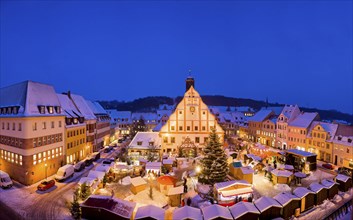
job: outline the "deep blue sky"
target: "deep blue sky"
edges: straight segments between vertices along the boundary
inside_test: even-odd
[[[185,87],[184,82],[190,68],[196,80],[196,87],[200,94],[209,95],[221,95],[262,100],[269,96],[269,101],[326,109],[335,109],[352,114],[353,105],[352,68],[352,1],[307,1],[291,2],[237,1],[215,2],[210,1],[174,2],[60,1],[55,2],[1,1],[1,68],[0,87],[29,79],[54,85],[57,92],[70,90],[92,100],[130,100],[140,97],[155,95],[177,96],[183,95]]]

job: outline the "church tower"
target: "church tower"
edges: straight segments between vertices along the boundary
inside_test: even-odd
[[[186,91],[184,92],[187,92],[190,88],[192,85],[195,89],[195,82],[193,77],[189,76],[188,78],[187,76],[186,83]]]

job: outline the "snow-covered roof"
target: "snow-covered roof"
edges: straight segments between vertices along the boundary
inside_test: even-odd
[[[338,174],[336,177],[336,179],[340,181],[347,182],[350,178],[351,177],[342,174]]]
[[[336,133],[338,126],[339,125],[325,122],[317,121],[313,121],[309,129],[309,135],[307,136],[312,136],[312,134],[311,133],[314,128],[319,125],[327,132],[329,133],[329,137],[328,141],[334,140],[333,139],[336,134]]]
[[[132,120],[140,120],[141,118],[143,119],[145,123],[157,122],[158,118],[157,113],[145,112],[135,112],[134,114],[133,112],[131,116]]]
[[[100,164],[95,167],[95,171],[98,171],[106,173],[110,170],[110,166],[108,165],[102,164]]]
[[[159,118],[164,116],[165,115],[170,116],[173,112],[173,110],[157,110],[156,113],[157,111],[157,115]]]
[[[182,186],[177,186],[179,187],[175,187],[169,188],[167,195],[169,196],[174,195],[178,195],[183,193],[184,191],[184,187]]]
[[[266,210],[271,207],[277,207],[281,208],[282,206],[274,199],[270,197],[263,196],[258,199],[254,201],[255,206],[257,207],[260,212],[264,212]]]
[[[248,106],[237,106],[239,107],[235,107],[235,111],[242,112],[254,112],[256,111],[252,108]]]
[[[64,115],[60,112],[56,112],[55,109],[51,115],[46,108],[49,106],[56,106],[60,107],[60,103],[56,93],[53,86],[36,82],[30,81],[26,81],[19,83],[6,87],[0,89],[0,108],[5,107],[19,107],[17,114],[6,114],[1,117],[17,117],[22,116],[26,117],[31,116],[53,116]],[[45,106],[45,114],[40,114],[38,106]]]
[[[235,185],[240,185],[251,186],[251,184],[245,180],[230,180],[232,181],[221,182],[215,183],[214,186],[217,190],[221,190],[228,187]]]
[[[105,176],[105,172],[90,170],[87,176],[87,177],[92,178],[96,178],[94,179],[98,178],[98,180],[103,180],[104,176]]]
[[[204,219],[210,220],[215,219],[219,217],[225,219],[233,219],[233,218],[228,208],[215,204],[214,204],[202,208],[201,210],[203,214]]]
[[[172,165],[174,161],[173,159],[163,159],[162,163],[168,165]]]
[[[293,192],[293,194],[300,198],[302,198],[309,194],[310,193],[314,193],[314,192],[304,187],[297,187]]]
[[[321,181],[321,185],[322,185],[328,189],[332,187],[336,184],[338,183],[335,182],[331,180],[325,179]]]
[[[135,219],[141,219],[150,217],[151,218],[158,220],[164,220],[165,216],[165,210],[162,208],[152,205],[148,205],[140,207],[139,207],[136,212],[134,220]]]
[[[87,102],[82,96],[74,94],[71,94],[71,97],[73,101],[77,107],[80,112],[86,120],[95,120],[96,118],[96,117],[93,112],[88,105]]]
[[[288,203],[294,199],[299,200],[300,198],[290,193],[286,192],[283,192],[278,194],[273,198],[277,201],[283,206],[287,205]]]
[[[153,132],[159,132],[163,126],[164,124],[162,122],[158,123],[153,129]]]
[[[144,179],[139,176],[134,178],[133,179],[132,177],[130,181],[133,186],[138,186],[143,185],[148,183],[144,180]]]
[[[274,169],[276,170],[272,170],[271,173],[276,176],[286,177],[290,177],[293,173],[287,170]]]
[[[80,206],[90,207],[97,208],[102,208],[108,210],[113,213],[119,216],[123,217],[127,219],[131,219],[136,203],[109,196],[97,195],[91,195],[87,200],[83,202]]]
[[[160,169],[161,167],[161,162],[147,162],[146,165],[146,169]]]
[[[251,213],[260,214],[259,210],[257,209],[253,203],[241,201],[230,207],[229,208],[229,209],[231,213],[234,218],[235,219],[239,218],[245,214],[250,212]]]
[[[309,189],[313,191],[314,192],[318,193],[320,191],[325,188],[324,186],[318,183],[314,182],[315,183],[311,183],[309,186]]]
[[[61,94],[57,94],[59,101],[61,105],[63,111],[66,116],[66,117],[71,118],[75,118],[84,116],[78,111],[78,110],[71,99],[67,96],[69,95]]]
[[[248,119],[249,123],[251,121],[257,122],[261,122],[268,118],[272,113],[273,115],[273,111],[268,109],[262,109],[259,111],[254,115]]]
[[[240,168],[243,174],[249,174],[254,173],[254,170],[249,166],[244,166],[246,167],[242,167]]]
[[[161,143],[161,139],[158,132],[138,132],[133,139],[129,145],[129,148],[136,149],[149,149],[153,146],[155,146],[158,148],[160,148]]]
[[[305,157],[316,156],[316,154],[305,151],[300,150],[296,149],[290,149],[286,151],[289,153],[290,153],[298,155]]]
[[[295,113],[300,111],[298,106],[296,105],[285,105],[282,110],[281,114],[282,114],[289,120],[287,121],[291,121],[296,115]]]
[[[313,191],[306,189],[308,188],[302,187],[298,187],[293,191],[294,192],[292,193],[300,198],[302,198],[310,193],[314,193]]]
[[[318,113],[314,112],[316,113],[309,112],[306,112],[299,114],[293,121],[289,123],[289,126],[296,127],[304,128],[308,128],[313,121],[318,117]]]
[[[284,107],[280,106],[267,106],[269,107],[264,107],[260,109],[263,110],[270,110],[277,116],[279,116],[283,110]]]
[[[175,209],[173,212],[173,219],[180,220],[184,220],[188,219],[193,220],[201,220],[203,219],[201,214],[201,210],[200,209],[189,206],[183,206],[183,207]]]
[[[110,116],[111,118],[116,119],[127,119],[127,121],[131,121],[131,111],[118,111],[114,109],[109,109],[107,110],[106,110]]]
[[[104,108],[100,105],[101,104],[95,101],[92,101],[86,100],[88,105],[91,109],[94,114],[97,115],[106,115],[108,114]]]
[[[158,108],[158,110],[173,110],[175,107],[175,105],[164,104],[160,104]]]
[[[83,177],[79,180],[78,185],[83,185],[81,184],[86,183],[87,185],[91,185],[97,180],[94,178],[87,177]]]

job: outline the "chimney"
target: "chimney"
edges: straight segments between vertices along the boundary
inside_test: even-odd
[[[190,88],[192,85],[195,89],[195,85],[194,78],[190,76],[188,78],[187,76],[186,83],[186,93]]]

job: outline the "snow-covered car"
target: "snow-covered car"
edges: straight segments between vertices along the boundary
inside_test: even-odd
[[[40,191],[44,191],[49,189],[54,186],[55,186],[55,181],[53,180],[49,180],[51,181],[44,181],[40,183],[41,184],[37,186],[37,189]]]
[[[335,169],[334,168],[334,166],[332,164],[326,163],[321,165],[323,166],[321,167],[331,170]]]

